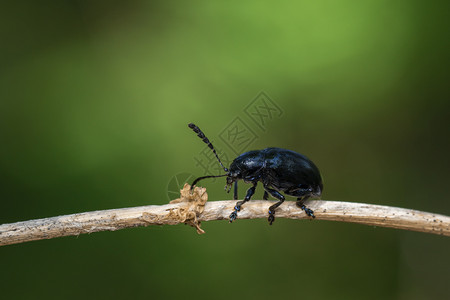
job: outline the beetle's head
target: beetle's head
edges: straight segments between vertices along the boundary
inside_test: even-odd
[[[240,179],[242,179],[241,172],[235,165],[234,161],[231,165],[227,175],[226,181],[227,183],[225,187],[225,189],[228,193],[231,190],[232,184],[236,181]]]
[[[226,179],[226,184],[225,189],[227,192],[228,193],[230,192],[232,185],[237,179],[234,177],[230,176],[230,175],[229,173]]]

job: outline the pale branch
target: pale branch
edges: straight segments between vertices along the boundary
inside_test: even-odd
[[[197,227],[197,231],[202,231],[198,226],[201,221],[227,220],[235,205],[236,201],[216,201],[204,203],[200,210],[192,208],[192,203],[180,201],[179,202],[160,206],[155,205],[88,212],[0,225],[0,245],[7,245],[42,239],[48,239],[65,236],[77,236],[81,234],[103,231],[113,231],[125,228],[154,225],[173,225],[181,223],[186,223]],[[387,227],[450,236],[450,217],[442,215],[414,210],[394,207],[357,203],[315,200],[307,201],[307,206],[313,210],[316,217],[314,222],[320,220],[339,221],[364,224],[374,226]],[[239,226],[239,219],[268,218],[268,207],[275,201],[260,201],[253,200],[244,204],[238,215],[238,219],[231,226]],[[276,210],[276,218],[303,219],[311,219],[291,201],[287,201]]]

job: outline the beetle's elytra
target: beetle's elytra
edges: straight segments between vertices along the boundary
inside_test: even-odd
[[[287,195],[297,197],[297,206],[301,208],[310,217],[315,218],[313,211],[305,206],[304,202],[311,197],[320,197],[323,190],[323,185],[321,176],[319,170],[315,164],[305,156],[296,152],[290,150],[279,148],[270,148],[245,152],[234,159],[229,168],[224,167],[213,146],[209,140],[201,130],[194,123],[187,124],[208,146],[214,153],[216,157],[226,174],[220,175],[209,175],[197,178],[192,184],[191,188],[199,181],[206,178],[227,177],[225,189],[229,192],[234,182],[234,199],[238,200],[238,192],[237,181],[242,180],[253,185],[247,191],[244,200],[238,201],[234,209],[229,218],[230,223],[234,221],[243,204],[250,200],[255,191],[258,182],[262,183],[265,191],[263,199],[267,201],[269,194],[280,201],[269,207],[269,214],[268,221],[271,226],[275,219],[275,209],[281,205],[285,199],[281,192]]]

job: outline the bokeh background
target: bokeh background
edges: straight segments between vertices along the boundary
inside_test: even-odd
[[[449,215],[450,126],[449,101],[449,1],[440,1],[226,1],[3,1],[0,7],[0,224],[93,210],[168,203],[169,182],[178,174],[204,175],[206,171],[197,162],[205,146],[185,125],[191,121],[199,125],[227,158],[236,156],[220,137],[238,117],[257,136],[244,150],[275,146],[292,149],[307,155],[319,166],[325,181],[323,199],[361,202],[405,207]],[[214,221],[202,224],[207,234],[197,235],[194,229],[185,225],[141,228],[32,242],[0,248],[0,293],[3,299],[111,299],[130,298],[260,299],[287,298],[336,299],[449,299],[450,239],[439,236],[338,222],[278,220],[270,227],[265,220]],[[283,111],[266,119],[262,129],[245,112],[262,90]],[[223,190],[224,178],[204,182],[211,200],[232,199]],[[241,183],[241,198],[247,187]],[[260,188],[255,198],[263,196]]]

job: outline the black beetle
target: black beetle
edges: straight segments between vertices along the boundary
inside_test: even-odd
[[[234,182],[234,200],[238,199],[237,181],[242,179],[246,183],[250,183],[254,185],[248,189],[244,200],[237,202],[234,210],[229,217],[230,223],[234,221],[243,204],[250,200],[255,191],[258,181],[262,181],[265,191],[262,199],[267,200],[269,194],[280,201],[269,207],[269,215],[268,220],[271,226],[274,221],[275,209],[283,203],[285,198],[280,192],[297,198],[296,204],[310,217],[315,218],[313,211],[305,206],[304,202],[311,197],[320,197],[323,190],[323,185],[320,173],[316,165],[305,156],[296,152],[290,150],[279,148],[268,148],[261,150],[248,151],[235,158],[231,164],[229,169],[224,167],[209,139],[205,135],[194,123],[187,124],[208,146],[214,153],[216,157],[226,174],[222,175],[210,175],[197,178],[192,184],[191,189],[199,181],[206,178],[227,177],[227,184],[224,188],[229,192]]]

